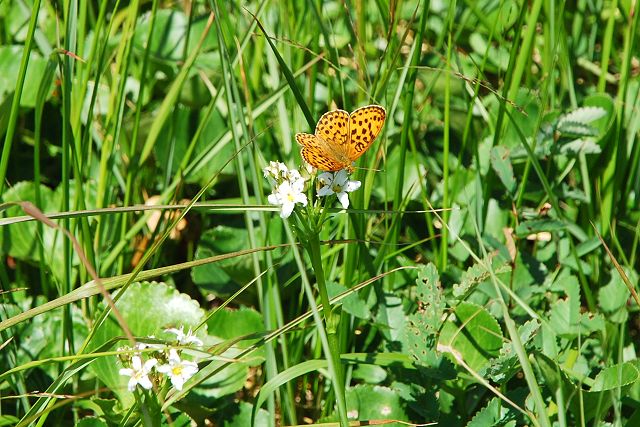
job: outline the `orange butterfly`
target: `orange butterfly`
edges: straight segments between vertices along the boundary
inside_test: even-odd
[[[319,120],[314,134],[296,133],[296,140],[301,147],[301,156],[315,168],[326,171],[337,171],[342,169],[353,170],[352,163],[360,157],[374,142],[384,124],[386,117],[386,112],[383,107],[376,105],[370,105],[356,109],[350,114],[343,110],[335,110],[325,113]]]

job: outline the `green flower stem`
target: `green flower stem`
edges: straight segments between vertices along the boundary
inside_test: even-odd
[[[339,340],[337,333],[340,316],[339,311],[333,312],[331,308],[330,300],[328,295],[324,273],[321,258],[320,241],[317,233],[311,233],[308,237],[308,242],[307,249],[316,278],[321,300],[330,352],[326,357],[332,359],[335,371],[334,388],[336,395],[342,398],[336,398],[340,420],[341,427],[348,427],[348,422],[346,406],[345,389],[343,369],[341,364]]]

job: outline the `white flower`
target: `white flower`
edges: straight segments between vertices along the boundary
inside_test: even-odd
[[[180,329],[173,328],[165,329],[165,332],[172,333],[176,334],[179,344],[183,345],[194,344],[197,346],[202,346],[203,344],[202,340],[201,340],[194,335],[190,328],[186,335],[183,331],[184,327],[185,326],[181,326]]]
[[[340,170],[334,174],[330,172],[324,172],[318,176],[318,180],[323,187],[319,189],[317,194],[319,197],[333,195],[331,194],[336,194],[339,201],[345,210],[349,205],[348,193],[359,189],[361,185],[361,181],[350,181],[346,170]]]
[[[283,218],[288,218],[291,214],[296,203],[299,203],[306,207],[307,203],[307,196],[302,192],[304,187],[304,180],[301,178],[291,182],[289,181],[283,181],[280,185],[275,188],[273,193],[267,197],[270,204],[281,206],[280,216]]]
[[[152,368],[159,362],[153,358],[146,361],[143,366],[140,356],[133,356],[131,360],[132,368],[123,368],[119,370],[119,374],[122,375],[130,376],[130,379],[128,383],[128,390],[133,392],[138,384],[146,389],[152,389],[152,384],[148,376],[148,375]]]
[[[189,361],[181,360],[176,350],[172,348],[170,351],[168,364],[158,366],[156,371],[169,375],[172,385],[178,390],[182,390],[184,383],[196,373],[199,371],[196,363]]]
[[[292,183],[299,181],[301,181],[301,184],[304,184],[304,180],[301,175],[299,171],[296,169],[292,169],[287,171],[283,174],[283,175],[285,179]]]
[[[263,167],[263,171],[265,178],[271,177],[278,181],[280,180],[287,174],[288,170],[287,166],[283,163],[275,161],[270,161],[269,166]]]

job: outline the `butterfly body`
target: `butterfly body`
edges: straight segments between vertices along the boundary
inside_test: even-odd
[[[353,170],[352,163],[360,157],[372,144],[380,132],[386,118],[386,111],[382,106],[370,105],[356,110],[350,114],[343,110],[335,110],[325,113],[319,120],[314,134],[300,133],[296,134],[296,140],[301,147],[301,156],[315,168],[326,171],[337,171],[342,169]]]

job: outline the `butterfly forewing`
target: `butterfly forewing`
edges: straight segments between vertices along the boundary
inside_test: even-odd
[[[360,157],[371,145],[378,135],[386,119],[386,112],[384,108],[376,105],[370,105],[358,109],[351,113],[349,120],[349,140],[346,152],[347,157],[350,161],[354,161]]]
[[[330,148],[325,141],[315,135],[304,133],[296,133],[296,141],[302,146],[301,151],[301,155],[307,163],[318,169],[326,171],[336,171],[344,168],[347,166],[338,161],[335,154]]]
[[[330,147],[343,147],[348,143],[349,120],[349,113],[343,110],[335,110],[325,113],[318,122],[315,130],[315,134],[324,140]]]

